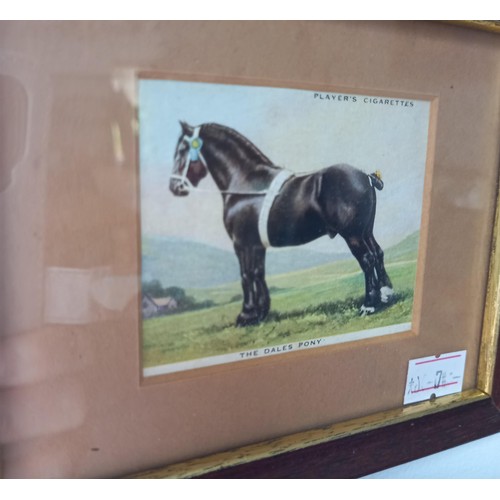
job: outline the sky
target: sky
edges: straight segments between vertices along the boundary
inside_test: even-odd
[[[192,192],[186,197],[175,197],[168,188],[176,144],[181,132],[179,121],[183,120],[192,125],[213,122],[234,128],[251,141],[276,164],[298,173],[311,172],[338,163],[348,163],[368,173],[381,170],[385,188],[377,193],[377,212],[374,234],[383,248],[396,244],[420,227],[422,199],[427,152],[430,106],[430,101],[379,96],[326,92],[316,89],[306,90],[146,79],[140,79],[139,84],[139,146],[141,189],[141,225],[144,236],[167,236],[191,240],[230,250],[233,246],[222,224],[222,200],[212,179],[207,177],[199,185],[205,192]],[[347,248],[339,236],[332,241],[326,236],[307,245],[312,250],[323,252],[345,252]],[[405,107],[400,101],[408,101]]]

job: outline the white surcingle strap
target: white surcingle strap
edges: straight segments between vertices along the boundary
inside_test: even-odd
[[[263,202],[259,216],[258,226],[259,236],[264,247],[267,248],[271,246],[269,241],[268,228],[268,220],[271,208],[277,195],[278,195],[283,185],[288,179],[294,175],[293,173],[283,169],[272,181],[268,189]]]

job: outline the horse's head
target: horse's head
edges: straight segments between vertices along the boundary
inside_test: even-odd
[[[193,127],[181,121],[182,132],[178,141],[174,157],[174,165],[170,179],[170,189],[175,196],[186,196],[191,188],[196,187],[199,183],[208,173],[207,165],[201,150],[203,145],[203,141],[199,136],[201,127]]]

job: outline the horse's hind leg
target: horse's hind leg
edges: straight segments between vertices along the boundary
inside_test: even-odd
[[[366,239],[371,248],[376,260],[375,261],[375,271],[376,271],[379,284],[381,302],[385,304],[390,302],[394,294],[392,283],[386,271],[384,264],[384,253],[371,233],[370,236]]]
[[[344,236],[344,237],[352,253],[357,260],[365,276],[365,297],[364,302],[360,310],[361,314],[370,314],[375,312],[376,307],[380,304],[381,298],[380,292],[378,284],[379,282],[375,265],[376,261],[376,257],[365,239],[361,236],[352,236]]]
[[[370,213],[369,221],[363,233],[363,237],[370,249],[375,259],[375,263],[374,264],[376,285],[380,292],[380,301],[385,304],[389,303],[394,293],[391,281],[385,269],[384,262],[384,253],[382,249],[375,239],[373,232],[376,210],[376,198],[373,197]]]
[[[265,319],[269,311],[270,305],[270,298],[269,293],[265,279],[265,248],[258,246],[240,247],[235,245],[235,249],[240,265],[240,270],[243,293],[243,305],[242,310],[238,316],[236,322],[237,326],[246,326],[256,324]]]

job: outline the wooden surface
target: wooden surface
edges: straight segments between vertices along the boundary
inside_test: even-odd
[[[491,32],[500,33],[500,21],[489,21],[483,20],[485,21],[478,20],[474,21],[472,20],[466,20],[462,21],[448,21],[448,23],[454,24],[459,26]]]
[[[491,400],[485,400],[451,410],[346,438],[311,447],[289,454],[280,455],[200,476],[206,478],[356,478],[436,453],[500,431],[500,413]]]

